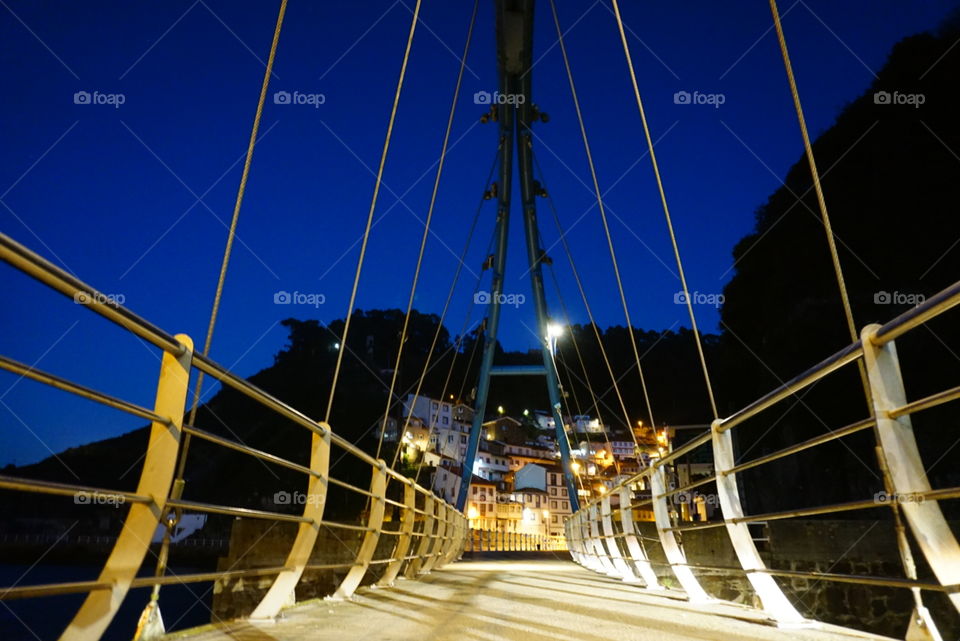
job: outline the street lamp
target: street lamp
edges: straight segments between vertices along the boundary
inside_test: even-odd
[[[549,323],[547,326],[547,338],[552,354],[556,355],[556,349],[557,339],[564,334],[564,326],[554,323]]]

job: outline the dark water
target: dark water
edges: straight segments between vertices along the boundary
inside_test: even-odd
[[[57,639],[83,602],[85,593],[18,600],[0,601],[0,641],[45,641]],[[161,611],[168,632],[209,623],[213,584],[207,582],[162,587],[160,599]],[[100,565],[44,565],[31,568],[28,564],[0,564],[0,586],[27,585],[97,579]],[[149,602],[150,588],[141,588],[129,592],[114,620],[102,638],[106,641],[131,641],[142,608]],[[173,566],[171,574],[185,574],[201,570],[195,568]]]

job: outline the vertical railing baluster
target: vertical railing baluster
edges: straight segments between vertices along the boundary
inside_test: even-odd
[[[191,338],[181,333],[174,338],[184,347],[179,357],[168,352],[163,353],[154,407],[155,415],[169,418],[169,423],[152,422],[150,429],[149,439],[136,494],[151,497],[151,503],[132,503],[112,550],[100,573],[98,581],[110,584],[111,589],[91,591],[60,638],[66,641],[81,641],[100,638],[118,611],[148,551],[150,542],[165,510],[174,474],[181,434],[193,353],[193,344]]]
[[[407,566],[404,575],[407,578],[416,578],[420,572],[424,560],[433,541],[434,534],[436,501],[432,494],[426,494],[424,502],[424,524],[418,547],[416,553],[416,558],[412,560]]]
[[[620,551],[612,521],[612,515],[611,498],[608,493],[602,498],[600,506],[603,540],[612,564],[619,577],[626,582],[638,582],[639,578],[634,573],[632,569],[625,561]]]
[[[411,544],[413,532],[416,520],[416,491],[413,479],[408,479],[404,486],[404,505],[401,518],[400,534],[392,556],[394,560],[388,564],[382,576],[377,585],[384,587],[393,585],[396,578],[403,566]]]
[[[892,340],[878,347],[874,341],[879,325],[869,325],[860,333],[877,425],[877,433],[895,495],[886,499],[898,501],[919,547],[940,584],[946,586],[960,584],[960,546],[935,499],[915,499],[915,495],[932,490],[919,451],[909,413],[891,419],[888,412],[908,404],[895,344]],[[960,592],[954,590],[947,595],[955,607],[960,613]],[[920,616],[929,619],[929,614],[918,606]]]
[[[718,418],[712,425],[712,437],[717,489],[726,529],[739,561],[762,604],[763,610],[779,623],[796,624],[804,622],[804,618],[789,601],[772,576],[757,571],[767,568],[759,554],[746,522],[733,520],[743,518],[744,514],[735,474],[729,471],[736,465],[735,461],[731,431],[719,429],[722,423]]]
[[[366,526],[367,530],[364,535],[353,565],[335,592],[330,598],[335,599],[345,599],[350,597],[359,585],[367,571],[374,555],[380,538],[385,510],[385,496],[387,480],[385,460],[378,459],[377,466],[372,467],[372,478],[370,486],[370,497],[368,517]]]
[[[677,540],[674,532],[670,529],[671,525],[667,503],[665,470],[663,465],[655,465],[651,477],[651,496],[657,531],[664,553],[671,568],[687,595],[688,599],[695,602],[703,602],[711,600],[687,564],[686,555]]]
[[[631,561],[648,589],[662,589],[655,572],[645,551],[645,547],[639,540],[633,516],[633,510],[632,506],[633,494],[628,486],[623,486],[620,491],[620,515],[624,541]]]

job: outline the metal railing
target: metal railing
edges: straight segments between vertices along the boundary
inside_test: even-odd
[[[0,490],[63,496],[85,496],[98,502],[129,503],[129,511],[97,580],[0,587],[0,601],[87,592],[85,600],[62,635],[62,639],[97,639],[103,634],[131,589],[150,586],[213,581],[256,576],[274,578],[250,618],[273,619],[288,602],[304,571],[320,569],[347,570],[332,597],[349,598],[373,566],[384,566],[376,585],[389,587],[401,572],[410,579],[458,558],[466,545],[467,520],[460,512],[424,487],[397,472],[334,432],[330,425],[312,419],[194,350],[192,341],[187,335],[171,335],[4,235],[0,234],[0,259],[72,299],[85,301],[87,308],[164,351],[153,410],[138,406],[0,355],[0,369],[151,421],[141,476],[134,492],[5,476],[0,476]],[[171,576],[137,576],[156,530],[171,509],[299,524],[283,565]],[[296,514],[184,500],[173,481],[184,434],[303,474],[307,484],[302,513]],[[183,423],[190,375],[194,368],[308,431],[310,438],[309,465],[302,465]],[[309,563],[321,526],[363,533],[354,557],[346,563],[319,565]],[[350,491],[367,507],[362,526],[324,519],[324,507],[329,483]],[[330,476],[330,456],[334,447],[368,465],[372,474],[369,488],[361,488]],[[399,529],[384,529],[387,505],[400,514]],[[394,538],[388,558],[374,558],[380,538]],[[402,486],[402,502],[386,496],[390,482]]]
[[[768,618],[781,625],[811,624],[797,609],[773,577],[794,578],[914,590],[915,604],[910,626],[929,630],[937,639],[936,623],[921,602],[921,590],[944,593],[960,613],[960,547],[941,510],[939,501],[960,497],[960,487],[931,488],[917,446],[910,415],[960,399],[960,386],[907,402],[894,340],[960,304],[960,281],[885,324],[866,326],[857,341],[728,417],[714,421],[710,429],[650,465],[565,520],[567,541],[575,561],[588,568],[654,589],[664,589],[667,582],[653,568],[665,565],[691,601],[712,600],[693,571],[745,575]],[[737,474],[868,429],[874,429],[879,473],[894,508],[902,514],[936,581],[918,581],[904,528],[898,528],[906,577],[870,576],[770,568],[765,564],[748,524],[815,515],[837,514],[880,507],[885,504],[875,498],[760,514],[746,514],[737,484]],[[749,461],[736,463],[731,432],[744,422],[841,369],[861,361],[868,376],[872,416]],[[688,559],[679,536],[686,531],[724,527],[740,567],[697,564]],[[715,483],[723,520],[680,524],[671,520],[670,497],[709,483]],[[680,487],[671,487],[667,471],[678,459],[708,444],[712,446],[715,474]],[[645,547],[633,511],[653,509],[657,540],[667,564],[652,560]],[[638,501],[639,490],[645,485],[651,496]],[[611,497],[619,502],[615,509]]]
[[[563,537],[528,533],[499,530],[471,528],[468,535],[465,550],[467,552],[555,551],[567,550]]]

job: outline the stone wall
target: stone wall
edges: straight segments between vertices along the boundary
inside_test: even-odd
[[[228,556],[219,558],[217,571],[283,566],[297,531],[297,523],[274,523],[250,519],[237,519],[233,528]],[[250,614],[273,582],[275,574],[219,580],[215,583],[212,604],[212,615],[222,620],[243,617]],[[321,528],[310,560],[310,564],[325,565],[348,564],[353,563],[364,533],[350,530]],[[296,588],[296,602],[331,595],[349,570],[349,566],[335,569],[307,570]],[[389,558],[392,553],[398,536],[380,536],[373,560]],[[361,585],[377,582],[386,564],[371,565]]]

